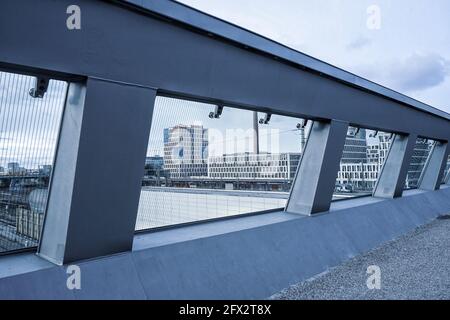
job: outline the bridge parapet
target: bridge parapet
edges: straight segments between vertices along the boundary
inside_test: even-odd
[[[166,206],[188,208],[187,203],[203,201],[204,207],[227,208],[231,214],[265,212],[282,203],[284,214],[312,215],[329,211],[333,199],[358,192],[378,201],[387,198],[401,198],[406,185],[417,185],[419,190],[435,192],[439,189],[443,178],[449,183],[449,173],[444,177],[449,151],[450,118],[448,114],[254,34],[171,1],[115,1],[110,3],[84,0],[76,1],[83,13],[83,24],[81,30],[67,30],[65,23],[66,1],[5,1],[1,2],[0,37],[5,44],[0,50],[0,69],[5,72],[21,73],[35,78],[38,85],[42,79],[51,79],[47,93],[28,97],[29,84],[22,86],[7,82],[31,100],[54,98],[59,102],[61,113],[54,128],[52,172],[38,252],[41,257],[60,264],[132,250],[135,229],[143,199],[142,178],[146,156],[151,156],[147,168],[153,179],[143,180],[163,188],[178,182],[186,188],[222,188],[221,193],[212,198],[200,192],[185,192],[192,196],[175,201],[180,195],[167,192],[166,205],[156,208],[162,212]],[[248,116],[253,121],[249,128],[257,131],[256,137],[262,138],[261,129],[278,121],[296,121],[285,131],[294,132],[299,138],[292,152],[263,152],[259,148],[262,139],[256,139],[243,152],[231,151],[215,160],[216,172],[208,171],[208,157],[203,153],[212,146],[212,129],[208,133],[197,122],[181,123],[181,119],[212,121],[223,131]],[[357,157],[370,132],[379,144],[379,158]],[[171,178],[168,173],[175,174],[177,163],[171,161],[171,169],[156,167],[160,165],[168,166],[169,154],[179,156],[178,170],[201,170],[200,179],[194,174]],[[285,192],[290,190],[287,200],[280,196],[273,202],[252,196],[251,192]],[[176,220],[188,223],[224,216],[219,212],[208,212],[203,216]],[[40,179],[40,174],[0,176],[0,179]],[[63,83],[59,100],[54,97],[51,85],[55,79]],[[191,136],[196,146],[190,149],[183,144],[188,132]],[[150,138],[156,128],[162,140],[156,143]],[[184,102],[170,110],[170,99]],[[40,25],[40,37],[28,32]],[[163,154],[149,153],[157,144]],[[158,122],[165,117],[171,119],[163,126]],[[192,155],[189,166],[184,166],[188,154]],[[246,190],[246,197],[237,196],[239,190]],[[382,130],[388,138],[380,140]],[[227,175],[222,180],[213,174]],[[246,200],[250,209],[242,209]],[[243,159],[230,163],[232,157]],[[194,110],[201,110],[199,118]],[[255,183],[250,177],[259,177]]]

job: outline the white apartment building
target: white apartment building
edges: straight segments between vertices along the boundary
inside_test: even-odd
[[[350,184],[355,189],[370,191],[374,188],[380,172],[389,152],[391,140],[391,134],[385,133],[379,133],[374,141],[368,141],[367,148],[367,160],[358,162],[341,161],[340,168],[337,179],[337,183],[342,184]],[[422,139],[418,139],[414,151],[409,168],[405,184],[405,188],[412,188],[417,187],[418,181],[428,156],[431,147],[431,143]]]
[[[295,176],[296,171],[301,157],[301,153],[280,153],[276,154],[266,153],[240,153],[236,154],[230,154],[219,156],[210,157],[208,160],[208,177],[214,179],[265,180],[292,180]]]
[[[371,190],[375,186],[379,173],[388,153],[390,145],[390,134],[384,133],[379,133],[374,141],[367,142],[366,150],[366,154],[364,158],[361,158],[359,162],[340,161],[340,171],[338,172],[337,183],[342,184],[351,184],[355,189],[366,190]],[[366,140],[364,131],[364,138],[362,135],[360,139]],[[348,143],[349,139],[347,139],[346,144]]]
[[[362,162],[358,164],[354,163],[340,163],[340,170],[338,174],[337,182],[341,184],[350,184],[359,189],[369,189],[374,187],[378,177],[380,171],[381,165],[377,163],[362,163]]]

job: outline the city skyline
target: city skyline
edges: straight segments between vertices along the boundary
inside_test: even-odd
[[[217,119],[209,119],[209,112],[214,111],[215,105],[165,97],[157,97],[155,105],[147,151],[147,156],[164,155],[164,129],[180,125],[201,125],[211,132],[215,130],[221,138],[208,142],[215,152],[214,156],[239,152],[252,152],[253,146],[253,112],[246,110],[228,107],[224,108],[221,118]],[[273,153],[286,152],[301,153],[301,137],[297,126],[303,119],[276,115],[272,115],[269,125],[259,124],[260,152],[269,152]],[[377,143],[377,139],[370,136],[376,131],[370,130],[363,130],[366,134],[367,144]],[[309,121],[305,129],[307,137],[312,121]],[[258,112],[258,118],[264,118],[264,113]],[[228,138],[226,132],[230,133]]]
[[[256,153],[252,150],[243,152],[234,152],[217,155],[206,154],[199,149],[208,146],[209,129],[197,124],[187,125],[177,125],[164,129],[164,153],[153,156],[152,160],[148,157],[150,163],[157,161],[160,163],[162,172],[167,172],[169,178],[183,178],[202,177],[210,179],[239,179],[253,181],[260,179],[293,179],[300,159],[301,152],[263,152]],[[388,154],[393,134],[349,127],[346,140],[340,162],[340,168],[337,175],[336,186],[349,185],[352,189],[347,191],[371,192],[374,188],[385,160]],[[406,188],[414,188],[418,182],[431,148],[433,141],[425,139],[417,139],[406,179]],[[299,156],[288,162],[284,161],[294,156]]]

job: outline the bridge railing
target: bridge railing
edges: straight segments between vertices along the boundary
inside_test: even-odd
[[[28,130],[27,141],[35,141],[30,145],[0,140],[3,161],[14,163],[10,156],[22,156],[30,165],[10,165],[13,170],[45,164],[51,166],[51,180],[46,187],[48,195],[38,251],[39,256],[59,264],[131,250],[135,230],[208,219],[212,216],[200,212],[211,202],[201,199],[205,194],[192,192],[184,199],[178,201],[180,210],[176,219],[152,221],[156,213],[163,212],[156,199],[168,195],[169,191],[142,196],[143,188],[221,188],[221,194],[210,196],[217,203],[224,192],[249,192],[286,193],[284,212],[306,215],[328,212],[333,198],[364,194],[390,199],[402,196],[405,186],[434,191],[440,188],[449,154],[450,115],[249,32],[197,12],[171,1],[146,2],[141,7],[130,1],[102,2],[78,0],[84,18],[80,30],[68,30],[64,20],[66,9],[63,2],[23,0],[2,2],[0,23],[9,27],[0,29],[0,37],[5,44],[0,51],[0,68],[6,72],[23,73],[29,83],[11,86],[16,93],[10,97],[8,79],[2,77],[1,96],[9,97],[1,102],[2,136]],[[271,127],[292,136],[286,138],[280,133],[279,144],[290,143],[291,149],[256,148],[255,139],[250,139],[246,149],[205,156],[206,145],[215,143],[203,131],[207,125],[222,131],[244,121],[243,129],[255,129],[254,118],[261,130],[259,137],[262,146],[263,130]],[[377,175],[365,175],[372,167],[364,164],[364,137],[369,140],[371,135],[388,139],[380,149]],[[278,203],[261,206],[261,197],[248,206],[242,204],[243,197],[227,199],[227,206],[235,206],[232,216],[280,207]],[[190,178],[182,184],[176,174],[177,167],[194,169],[209,179]],[[249,165],[245,157],[255,158],[263,176],[247,178]],[[221,168],[228,168],[235,176],[222,183],[210,181],[230,173]],[[289,182],[272,181],[273,175],[281,175],[289,169]],[[274,166],[272,161],[288,161],[280,156],[289,154],[290,165]],[[217,216],[224,216],[223,205],[212,204]],[[177,155],[181,158],[172,168],[164,167]],[[193,141],[189,147],[179,138],[186,135]],[[37,37],[33,30],[38,24],[44,37]],[[195,150],[200,151],[202,163],[196,163]],[[44,162],[41,149],[46,151],[50,160]],[[51,90],[56,83],[60,87],[58,95]],[[174,205],[174,201],[166,197],[162,202]],[[196,119],[203,121],[202,135]],[[50,122],[52,130],[35,131],[48,126]],[[356,163],[344,164],[349,156]],[[351,139],[357,130],[361,138]],[[418,156],[418,145],[424,154]],[[56,112],[55,121],[48,120]],[[183,131],[183,135],[176,135],[176,130]]]
[[[0,71],[0,216],[0,254],[8,251],[28,248],[37,246],[40,231],[42,224],[49,185],[49,179],[55,156],[58,134],[64,106],[67,87],[67,83],[62,81],[50,80],[44,86],[48,86],[46,96],[40,98],[33,98],[29,91],[36,87],[36,78],[20,74]]]

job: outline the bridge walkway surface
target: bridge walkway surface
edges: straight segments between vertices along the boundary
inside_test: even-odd
[[[450,215],[441,216],[429,224],[422,226],[407,234],[367,253],[356,257],[341,265],[301,283],[292,286],[272,296],[271,299],[294,299],[309,300],[324,299],[331,300],[352,299],[361,300],[384,299],[388,300],[395,299],[440,299],[444,300],[450,299]],[[368,290],[367,281],[370,276],[367,272],[367,268],[374,265],[380,267],[380,289]]]

